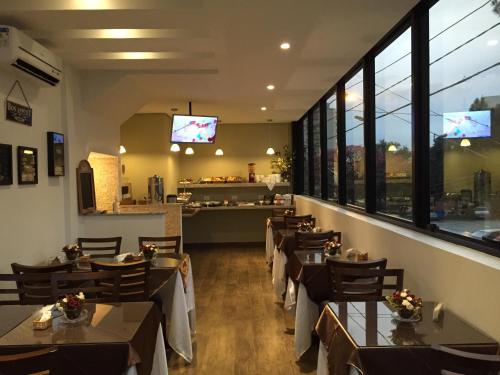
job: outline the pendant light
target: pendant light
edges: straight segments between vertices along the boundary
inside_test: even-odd
[[[120,145],[119,152],[121,154],[125,154],[127,152],[125,147],[122,145]]]
[[[388,151],[391,152],[397,152],[397,146],[393,144],[391,144],[390,146],[389,144]]]
[[[270,127],[270,123],[272,122],[272,119],[268,119],[268,130],[267,128],[268,134],[268,142],[269,146],[266,152],[266,154],[270,156],[275,155],[275,151],[271,145]]]
[[[194,152],[193,148],[189,147],[187,149],[186,147],[185,154],[188,155],[193,155],[194,153]]]
[[[170,150],[172,152],[179,152],[180,150],[180,149],[179,145],[174,143],[174,144],[171,145]]]
[[[223,156],[224,154],[223,150],[220,148],[218,148],[215,152],[215,156]]]
[[[471,145],[471,143],[469,139],[465,138],[461,140],[460,145],[462,147],[470,147]]]

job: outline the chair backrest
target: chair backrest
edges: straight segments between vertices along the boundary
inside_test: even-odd
[[[315,224],[315,218],[312,217],[312,215],[303,215],[301,216],[285,216],[284,218],[285,228],[288,229],[296,230],[300,222],[301,223],[307,221],[313,223],[313,227]]]
[[[357,268],[336,268],[335,271],[334,301],[381,301],[385,300],[382,294],[383,290],[402,290],[404,278],[404,269],[379,269]],[[395,283],[385,283],[385,277],[395,277]]]
[[[17,286],[22,292],[19,296],[21,304],[38,305],[42,305],[49,304],[54,302],[51,291],[51,277],[53,273],[68,273],[72,272],[72,264],[63,264],[48,266],[29,266],[16,263],[12,263],[11,267],[14,274],[21,275],[37,274],[39,276],[30,279],[24,278],[17,281]]]
[[[297,248],[302,250],[306,250],[306,242],[307,244],[307,250],[318,250],[323,249],[324,242],[335,240],[338,242],[341,242],[341,232],[328,231],[326,232],[321,232],[317,233],[311,232],[296,232],[295,236]]]
[[[181,236],[171,236],[169,237],[139,237],[139,249],[141,249],[143,245],[150,244],[156,244],[160,250],[159,255],[167,253],[171,253],[180,254]]]
[[[272,211],[272,217],[281,217],[285,216],[285,212],[287,211],[292,212],[293,217],[296,213],[296,208],[273,208]]]
[[[33,274],[0,274],[0,282],[2,286],[0,290],[0,294],[2,297],[0,300],[0,305],[15,305],[22,304],[29,297],[29,292],[34,288],[33,284],[42,284],[46,290],[46,286],[50,277],[50,276],[46,274],[35,273]],[[24,285],[28,285],[28,297],[27,297],[24,289]],[[48,295],[43,297],[46,298],[49,303],[49,297]],[[37,296],[37,301],[39,301],[39,296]],[[48,292],[45,290],[44,294]]]
[[[121,302],[140,301],[146,301],[149,299],[150,261],[140,261],[123,264],[116,264],[96,262],[91,262],[91,268],[93,272],[104,271],[120,271],[121,277],[119,291],[119,298]]]
[[[58,351],[57,347],[49,347],[28,352],[13,354],[0,355],[0,374],[19,375],[24,375],[28,374],[35,375],[59,375],[63,373],[60,370],[60,362],[57,357]]]
[[[78,238],[77,241],[78,245],[83,252],[88,253],[92,257],[113,257],[120,254],[121,247],[122,237],[110,237],[108,238]]]
[[[431,347],[433,351],[431,359],[433,374],[445,375],[449,374],[460,375],[495,375],[500,374],[500,355],[493,355],[481,354],[463,351],[439,345],[432,345]]]
[[[68,294],[74,294],[83,293],[87,302],[96,303],[102,303],[119,302],[120,298],[119,291],[121,279],[121,275],[119,271],[102,271],[98,272],[80,272],[61,274],[63,273],[56,273],[52,274],[51,282],[52,296],[54,300],[58,300]]]

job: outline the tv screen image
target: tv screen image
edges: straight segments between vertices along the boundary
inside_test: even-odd
[[[452,139],[467,138],[476,138],[491,137],[491,113],[490,109],[485,111],[456,112],[444,113],[443,116],[443,133],[446,134],[446,138]]]
[[[201,116],[179,115],[173,115],[171,143],[214,143],[215,140],[218,118],[213,116]]]

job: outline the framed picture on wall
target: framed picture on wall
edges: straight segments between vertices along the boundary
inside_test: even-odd
[[[13,177],[12,156],[12,145],[4,144],[0,144],[0,185],[11,185],[13,182]]]
[[[18,162],[18,184],[22,185],[25,184],[38,184],[38,156],[37,149],[23,146],[18,146],[17,152]]]
[[[65,167],[64,160],[65,156],[64,149],[64,135],[59,133],[53,132],[47,132],[48,158],[48,176],[65,176]]]

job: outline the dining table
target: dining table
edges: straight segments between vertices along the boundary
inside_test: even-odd
[[[171,348],[189,363],[193,360],[192,336],[196,334],[196,317],[194,285],[191,262],[188,254],[167,253],[159,255],[151,261],[149,286],[150,294],[150,300],[155,302],[159,305],[164,316],[164,321],[166,338]],[[118,257],[100,257],[96,256],[74,262],[74,272],[88,272],[91,268],[89,260],[100,263],[116,265],[129,264]]]
[[[316,325],[316,331],[320,340],[317,375],[349,375],[351,369],[357,369],[358,373],[364,375],[401,375],[418,375],[434,373],[436,353],[430,346],[441,345],[461,350],[487,354],[497,354],[498,344],[495,340],[462,319],[450,310],[443,311],[435,317],[434,312],[437,303],[429,301],[423,303],[420,320],[409,322],[400,320],[386,301],[373,301],[371,302],[331,302],[326,305]]]
[[[160,312],[153,302],[127,302],[112,304],[101,304],[85,303],[81,318],[76,321],[69,321],[61,314],[55,315],[49,328],[42,330],[34,330],[33,321],[42,306],[24,305],[8,305],[0,306],[0,355],[21,353],[54,346],[57,350],[55,359],[59,368],[68,369],[62,373],[80,374],[139,375],[164,375],[168,373],[166,354],[160,320]]]

